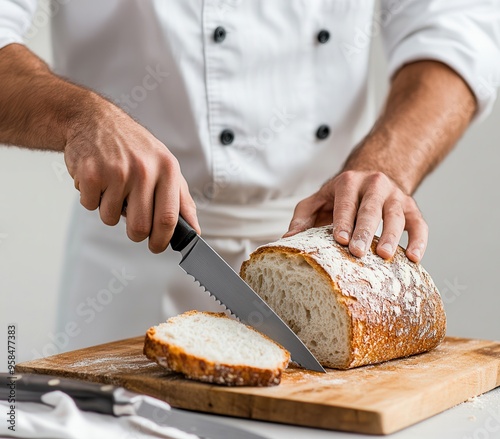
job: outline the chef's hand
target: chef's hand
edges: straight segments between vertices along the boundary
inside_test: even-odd
[[[381,115],[370,132],[352,152],[338,175],[329,181],[316,193],[302,201],[297,206],[287,235],[291,235],[309,227],[333,223],[335,241],[348,246],[351,253],[359,257],[366,253],[381,219],[384,219],[383,230],[375,252],[384,258],[391,258],[404,230],[408,230],[408,244],[406,255],[414,262],[420,261],[425,251],[428,238],[428,228],[415,202],[411,197],[425,176],[432,171],[453,147],[468,125],[477,107],[475,97],[460,75],[446,65],[433,61],[418,61],[403,66],[393,77],[389,94]]]
[[[393,257],[404,230],[408,231],[408,246],[406,252],[408,258],[415,262],[420,261],[426,249],[428,237],[428,228],[413,198],[402,191],[391,179],[381,172],[348,170],[337,175],[322,186],[319,191],[297,204],[286,237],[310,228],[333,223],[333,234],[336,241],[343,245],[348,245],[351,253],[359,258],[366,254],[381,220],[383,220],[383,230],[376,249],[377,254],[386,259]]]
[[[189,193],[187,184],[181,173],[177,160],[161,142],[119,108],[92,91],[71,83],[51,72],[49,66],[22,44],[10,44],[0,49],[0,143],[21,146],[32,149],[62,151],[70,174],[74,179],[75,187],[81,192],[81,205],[91,210],[99,209],[102,220],[107,225],[116,225],[123,211],[126,210],[128,237],[137,242],[149,238],[149,248],[156,253],[165,250],[173,233],[180,212],[190,225],[200,232],[194,202]]]
[[[80,192],[80,202],[86,209],[93,210],[99,208],[100,217],[105,224],[112,226],[117,224],[122,214],[126,214],[126,228],[128,237],[133,241],[139,242],[149,237],[149,248],[154,254],[165,250],[172,236],[180,212],[186,220],[200,233],[195,204],[190,195],[186,181],[181,173],[178,161],[164,145],[143,127],[114,105],[95,95],[94,116],[70,129],[64,152],[65,161],[70,174],[74,180],[75,186]]]

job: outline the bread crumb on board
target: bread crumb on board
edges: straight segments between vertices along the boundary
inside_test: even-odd
[[[480,409],[484,408],[484,403],[480,397],[482,395],[477,395],[479,396],[473,396],[469,398],[464,402],[469,403],[471,403],[474,408],[476,408]]]

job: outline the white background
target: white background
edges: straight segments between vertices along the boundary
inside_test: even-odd
[[[500,243],[500,209],[497,192],[500,185],[498,139],[500,132],[500,106],[498,102],[490,118],[481,124],[472,127],[445,162],[423,184],[415,196],[431,228],[430,242],[423,264],[430,273],[442,293],[448,317],[448,335],[500,340],[500,290],[498,286],[497,248]],[[0,346],[5,346],[7,323],[15,323],[18,327],[18,361],[29,360],[49,342],[54,326],[58,285],[71,203],[78,196],[71,179],[64,169],[62,154],[26,151],[11,147],[0,147],[0,340]],[[386,89],[385,64],[378,37],[374,37],[373,66],[373,85],[379,106]],[[44,24],[43,16],[39,16],[40,22],[35,35],[27,43],[38,54],[50,63],[51,59],[49,26]],[[0,372],[6,368],[5,348],[0,349]]]

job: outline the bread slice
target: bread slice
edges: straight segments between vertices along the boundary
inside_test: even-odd
[[[440,295],[430,276],[421,266],[408,260],[403,249],[399,247],[392,260],[385,260],[375,254],[376,238],[367,255],[359,259],[352,256],[347,248],[337,243],[333,238],[331,225],[312,229],[258,248],[242,266],[241,276],[297,334],[323,366],[344,369],[375,363],[428,351],[438,345],[445,336],[446,319]]]
[[[144,354],[150,359],[172,371],[181,373],[190,379],[231,386],[270,386],[279,384],[283,369],[287,367],[290,360],[290,353],[273,341],[250,327],[228,317],[223,313],[190,311],[169,319],[164,323],[149,329],[146,334],[144,349]]]

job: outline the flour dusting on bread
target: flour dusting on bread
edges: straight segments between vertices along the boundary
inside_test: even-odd
[[[243,263],[241,275],[249,284],[291,327],[325,367],[349,368],[415,354],[429,350],[437,346],[444,339],[446,322],[443,305],[438,291],[431,278],[421,265],[408,260],[403,249],[399,247],[392,260],[385,260],[375,254],[376,238],[367,255],[358,259],[351,255],[347,248],[333,240],[332,226],[311,229],[260,247]]]

